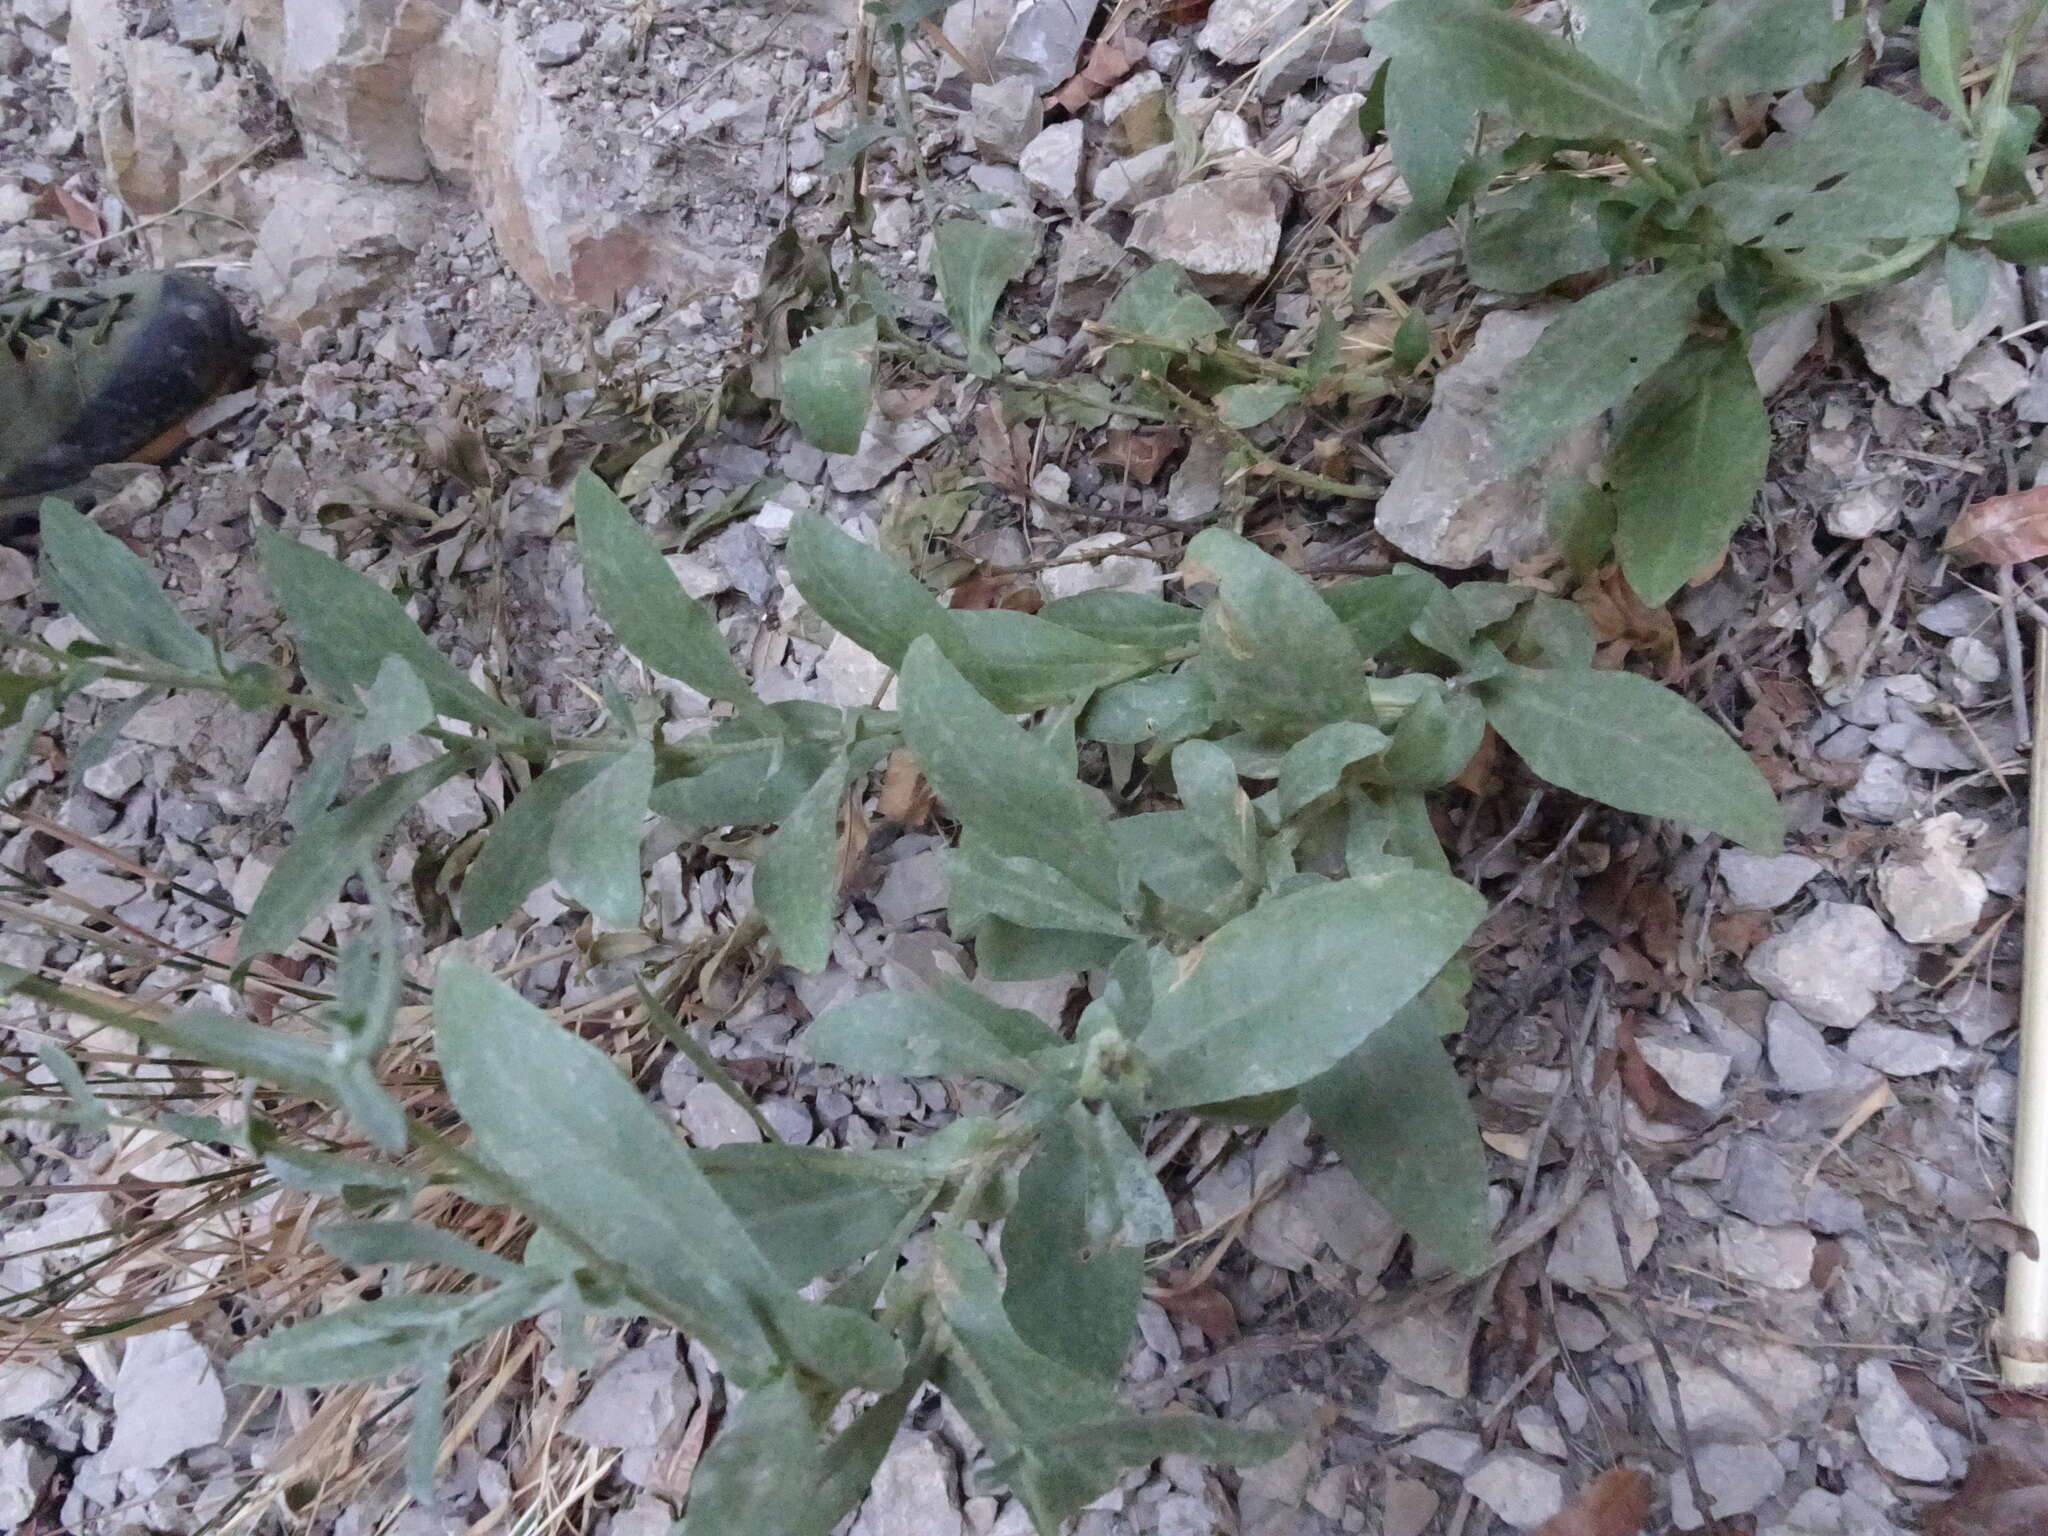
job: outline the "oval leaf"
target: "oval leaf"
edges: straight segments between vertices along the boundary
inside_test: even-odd
[[[825,452],[850,455],[857,452],[871,408],[878,333],[877,322],[871,318],[859,324],[839,326],[811,333],[783,362],[781,370],[782,407],[810,443]]]

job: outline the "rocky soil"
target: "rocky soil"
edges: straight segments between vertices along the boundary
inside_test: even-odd
[[[1939,540],[1963,503],[2033,483],[2032,423],[2048,421],[2041,276],[2007,269],[1961,332],[1938,276],[1777,329],[1753,360],[1775,397],[1773,483],[1722,570],[1658,614],[1604,579],[1577,589],[1612,659],[1685,686],[1734,728],[1786,800],[1795,851],[1767,860],[1568,803],[1489,752],[1446,798],[1442,823],[1462,872],[1490,895],[1472,1025],[1460,1039],[1493,1158],[1500,1268],[1467,1286],[1414,1246],[1291,1119],[1250,1140],[1205,1131],[1174,1162],[1184,1249],[1155,1274],[1127,1389],[1301,1432],[1288,1458],[1232,1476],[1171,1462],[1133,1475],[1078,1523],[1085,1536],[1395,1536],[1537,1530],[1617,1462],[1651,1473],[1659,1529],[1843,1536],[1999,1530],[1987,1489],[2048,1484],[2040,1402],[1997,1391],[1988,1339],[2005,1252],[2027,736],[2019,633],[2045,615],[2031,574],[1954,565]],[[1340,503],[1224,474],[1226,443],[1179,427],[1009,435],[973,386],[891,379],[858,455],[827,456],[723,401],[775,320],[774,237],[833,227],[871,66],[887,113],[894,65],[845,0],[753,6],[503,0],[0,0],[0,281],[44,285],[167,262],[214,272],[274,345],[177,466],[107,469],[100,522],[151,556],[179,599],[254,654],[277,629],[251,557],[259,521],[321,543],[392,586],[459,661],[566,725],[595,717],[589,685],[619,665],[563,536],[563,485],[581,463],[633,473],[640,510],[771,696],[865,703],[885,679],[800,604],[779,553],[793,511],[815,507],[942,575],[1061,592],[1160,583],[1152,556],[1207,519],[1253,513],[1311,570],[1382,570],[1397,557],[1566,585],[1541,518],[1542,471],[1503,475],[1493,446],[1493,386],[1545,320],[1462,286],[1442,244],[1413,253],[1394,285],[1432,321],[1431,385],[1295,446],[1323,472],[1385,486],[1376,503]],[[7,1121],[0,1189],[0,1527],[62,1533],[567,1531],[644,1536],[666,1531],[722,1398],[712,1362],[668,1333],[628,1330],[578,1373],[537,1328],[466,1364],[437,1508],[406,1505],[386,1416],[397,1390],[270,1394],[222,1386],[221,1362],[281,1310],[356,1287],[306,1246],[298,1200],[164,1132],[102,1137]],[[1352,3],[961,0],[907,54],[928,193],[900,140],[866,157],[864,255],[939,341],[924,236],[943,207],[1042,233],[1042,258],[1006,319],[1005,361],[1040,376],[1074,368],[1110,293],[1148,259],[1177,259],[1278,347],[1344,294],[1355,240],[1404,195],[1356,127],[1370,73]],[[45,733],[1,823],[0,960],[127,992],[234,1004],[203,972],[292,834],[291,788],[321,744],[298,726],[183,697],[132,707],[108,684]],[[915,829],[868,846],[829,972],[769,979],[712,1038],[785,1139],[861,1147],[902,1139],[953,1107],[940,1085],[846,1080],[785,1049],[800,1024],[854,989],[972,965],[941,928],[940,838]],[[495,770],[430,795],[387,866],[416,922],[421,975],[450,949],[524,971],[535,997],[574,1007],[749,911],[747,868],[708,850],[656,850],[647,936],[602,934],[551,889],[487,942],[455,939],[446,889],[510,791]],[[973,1492],[973,1435],[936,1403],[912,1415],[855,1532],[1020,1536],[1022,1509]],[[757,1134],[681,1057],[617,1042],[699,1146]],[[11,1082],[49,1086],[34,1047],[88,1028],[14,1003],[0,1055]],[[0,549],[4,623],[61,642],[79,629],[44,605],[26,557]],[[167,1108],[218,1113],[233,1099],[146,1059],[94,1058]],[[707,701],[672,685],[665,731],[700,728]],[[1385,349],[1395,316],[1353,315],[1345,344]],[[1012,998],[1056,1011],[1073,978]],[[1598,427],[1548,467],[1598,452]]]

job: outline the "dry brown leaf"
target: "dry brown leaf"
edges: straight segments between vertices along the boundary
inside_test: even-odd
[[[908,827],[922,824],[930,814],[934,798],[915,760],[907,751],[899,749],[889,755],[884,770],[878,803],[878,811],[883,820]]]
[[[1924,1526],[1925,1536],[2037,1536],[2048,1528],[2048,1425],[2010,1417],[1985,1426],[1985,1443],[1973,1452],[1962,1486],[1954,1497],[1929,1512]]]
[[[975,412],[975,439],[985,478],[991,484],[1017,499],[1027,501],[1031,498],[1030,477],[1026,468],[1029,461],[1028,429],[1020,426],[1013,431],[1004,424],[1000,405],[990,400]]]
[[[53,183],[47,189],[57,208],[71,226],[89,239],[101,239],[105,233],[104,224],[94,206],[61,183]]]
[[[1948,531],[1942,548],[1958,561],[2008,565],[2048,554],[2048,485],[2024,491],[1985,499],[1968,505]]]
[[[1543,1524],[1537,1536],[1638,1536],[1649,1517],[1652,1500],[1652,1483],[1647,1475],[1632,1468],[1616,1466],[1594,1478],[1571,1504]]]
[[[1178,428],[1149,428],[1145,429],[1115,429],[1108,432],[1098,458],[1105,466],[1119,470],[1138,484],[1150,484],[1168,460],[1182,445],[1183,435]]]
[[[1048,102],[1076,115],[1128,76],[1145,55],[1145,44],[1127,37],[1121,31],[1097,41],[1081,69],[1050,96]]]
[[[1240,1325],[1233,1306],[1224,1293],[1205,1283],[1183,1291],[1170,1291],[1157,1296],[1161,1306],[1176,1318],[1192,1323],[1209,1339],[1219,1344],[1232,1342],[1240,1335]]]

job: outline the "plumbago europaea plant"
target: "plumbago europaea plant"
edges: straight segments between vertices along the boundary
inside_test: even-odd
[[[1114,590],[1061,599],[1037,613],[949,610],[907,571],[814,513],[793,526],[788,568],[807,604],[899,673],[895,710],[761,702],[629,509],[587,472],[574,487],[576,537],[596,606],[637,662],[719,702],[723,717],[677,746],[659,741],[623,678],[602,679],[608,722],[568,739],[485,692],[449,662],[376,582],[281,532],[260,534],[260,562],[296,644],[301,688],[277,665],[235,657],[189,624],[128,548],[65,505],[45,504],[41,569],[49,593],[95,637],[60,650],[20,636],[2,687],[11,776],[56,704],[99,681],[224,693],[246,709],[323,715],[348,729],[299,789],[297,834],[241,925],[240,963],[290,949],[360,875],[376,919],[332,961],[326,1005],[269,1026],[206,1010],[151,1014],[9,967],[0,986],[341,1113],[357,1138],[338,1151],[249,1107],[242,1124],[171,1117],[149,1123],[261,1157],[277,1181],[333,1197],[337,1216],[313,1235],[347,1265],[384,1269],[383,1294],[273,1330],[232,1363],[247,1384],[314,1387],[413,1373],[411,1485],[431,1499],[450,1362],[491,1332],[552,1311],[574,1359],[593,1317],[658,1317],[706,1346],[736,1393],[695,1474],[680,1531],[691,1536],[823,1536],[860,1499],[913,1400],[942,1391],[984,1442],[987,1479],[1011,1489],[1047,1536],[1131,1466],[1173,1451],[1229,1462],[1273,1455],[1283,1441],[1186,1413],[1142,1419],[1115,1398],[1151,1249],[1175,1238],[1175,1212],[1145,1152],[1174,1116],[1254,1124],[1298,1104],[1359,1179],[1433,1252],[1470,1275],[1489,1267],[1485,1165],[1472,1114],[1441,1037],[1463,1023],[1463,947],[1486,908],[1450,871],[1425,807],[1493,729],[1540,775],[1569,790],[1773,851],[1780,813],[1754,765],[1714,723],[1648,679],[1593,668],[1593,636],[1570,603],[1491,582],[1448,587],[1414,567],[1321,588],[1231,531],[1201,532],[1178,573],[1184,602]],[[470,935],[503,923],[549,878],[607,925],[641,922],[643,832],[651,815],[691,833],[753,827],[756,913],[784,964],[821,969],[835,928],[840,816],[880,760],[907,751],[956,828],[947,919],[987,978],[1086,974],[1090,997],[1071,1031],[956,983],[858,996],[809,1024],[796,1044],[811,1059],[861,1074],[985,1079],[997,1103],[898,1149],[856,1152],[776,1143],[693,1150],[607,1056],[483,968],[444,959],[426,1000],[447,1107],[431,1120],[403,1110],[377,1075],[402,999],[404,937],[374,869],[405,811],[437,783],[501,758],[525,780],[463,876],[458,911]],[[431,1184],[528,1216],[533,1230],[518,1258],[486,1252],[404,1211]],[[351,761],[417,734],[442,751],[337,803]],[[53,1052],[71,1104],[43,1112],[93,1127],[119,1120]],[[745,1097],[664,1011],[658,975],[640,993],[723,1088]]]
[[[1505,381],[1500,446],[1508,469],[1535,463],[1564,436],[1614,410],[1615,431],[1600,480],[1556,485],[1551,512],[1578,561],[1595,564],[1611,551],[1641,598],[1656,606],[1718,558],[1764,482],[1771,432],[1747,352],[1756,331],[1795,310],[1871,292],[1939,263],[1959,326],[1985,302],[1998,260],[2048,260],[2048,213],[2026,172],[2041,113],[2009,99],[2020,53],[2045,9],[2041,0],[2023,7],[1988,83],[1973,93],[1965,0],[1839,8],[1833,0],[1573,0],[1569,41],[1481,0],[1397,0],[1365,25],[1369,44],[1387,59],[1362,114],[1369,134],[1383,133],[1413,201],[1367,242],[1354,273],[1354,297],[1373,290],[1403,248],[1449,223],[1457,227],[1471,280],[1498,293],[1535,295],[1570,284],[1572,300]],[[1916,12],[1920,82],[1939,113],[1872,84],[1873,42]],[[1776,134],[1758,105],[1784,92],[1803,92],[1813,112],[1804,124]]]

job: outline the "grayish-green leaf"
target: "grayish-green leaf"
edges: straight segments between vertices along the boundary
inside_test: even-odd
[[[1127,282],[1103,313],[1104,323],[1115,330],[1152,338],[1150,343],[1123,343],[1110,350],[1102,371],[1111,379],[1136,380],[1146,373],[1164,373],[1182,352],[1210,339],[1227,328],[1222,315],[1209,302],[1193,292],[1184,269],[1174,262],[1158,262]]]
[[[1468,691],[1453,692],[1441,687],[1425,691],[1402,715],[1394,728],[1389,746],[1375,765],[1378,777],[1399,789],[1432,790],[1453,780],[1478,751],[1486,728],[1483,709]]]
[[[1256,881],[1247,877],[1189,811],[1170,811],[1119,817],[1109,829],[1132,879],[1149,889],[1172,910],[1164,916],[1168,930],[1184,937],[1201,937],[1243,911],[1256,890]]]
[[[1206,574],[1217,582],[1218,594],[1204,612],[1200,666],[1223,712],[1257,735],[1271,737],[1298,735],[1336,720],[1369,717],[1364,661],[1343,624],[1304,577],[1240,537],[1219,528],[1200,533],[1187,547],[1183,576],[1192,581]]]
[[[1641,384],[1676,355],[1692,331],[1700,294],[1711,277],[1704,269],[1680,265],[1655,273],[1623,277],[1578,302],[1547,327],[1508,377],[1502,394],[1498,437],[1502,464],[1511,470],[1532,463],[1561,438],[1626,399]]]
[[[202,677],[218,675],[214,647],[180,615],[145,564],[121,541],[63,502],[46,497],[41,504],[41,580],[51,598],[108,646],[138,654]]]
[[[998,854],[1044,860],[1105,906],[1117,904],[1119,885],[1115,860],[1103,831],[1109,821],[1103,806],[1072,775],[1071,765],[1045,741],[1026,732],[980,696],[927,638],[913,644],[904,662],[899,692],[905,737],[926,777],[950,812]]]
[[[793,1375],[787,1372],[749,1391],[729,1415],[692,1473],[686,1517],[677,1528],[677,1536],[781,1536],[804,1525],[822,1473],[818,1426],[811,1401]]]
[[[1954,128],[1888,92],[1865,86],[1838,95],[1795,137],[1735,156],[1722,176],[1705,187],[1701,199],[1719,215],[1731,239],[1782,251],[1946,235],[1956,227],[1960,211],[1956,189],[1965,172],[1968,149]]]
[[[1455,177],[1473,152],[1478,108],[1425,55],[1391,59],[1384,68],[1388,148],[1416,206],[1433,211],[1448,208]]]
[[[788,1285],[798,1287],[860,1261],[886,1243],[906,1216],[938,1193],[944,1174],[902,1153],[759,1144],[735,1144],[692,1152],[693,1160]]]
[[[653,750],[644,742],[611,758],[586,783],[563,798],[548,841],[548,868],[565,892],[609,928],[626,928],[639,922],[642,906],[640,845],[653,777]]]
[[[1018,1182],[1017,1198],[1005,1221],[1001,1246],[1007,1277],[1003,1306],[1020,1337],[1033,1348],[1080,1371],[1113,1382],[1117,1379],[1136,1319],[1144,1271],[1144,1249],[1122,1242],[1108,1218],[1117,1212],[1113,1170],[1100,1162],[1090,1111],[1076,1103],[1045,1124]]]
[[[1639,140],[1669,139],[1677,126],[1624,80],[1545,31],[1476,0],[1398,0],[1367,23],[1368,42],[1400,63],[1421,62],[1432,82],[1481,108],[1503,112],[1516,131],[1550,137]]]
[[[1719,554],[1752,507],[1767,467],[1770,441],[1768,417],[1742,340],[1732,338],[1690,345],[1635,397],[1619,424],[1606,467],[1616,510],[1615,546],[1629,583],[1647,604],[1660,605]]]
[[[812,975],[822,970],[829,958],[839,891],[837,872],[838,808],[847,782],[844,757],[834,760],[764,845],[755,867],[753,888],[756,904],[786,963]]]
[[[313,1239],[342,1262],[358,1269],[382,1265],[425,1265],[440,1266],[505,1282],[518,1282],[526,1273],[519,1263],[487,1251],[443,1229],[414,1220],[345,1220],[326,1223],[311,1230]]]
[[[440,713],[464,719],[519,739],[531,736],[536,728],[524,716],[484,694],[434,648],[393,595],[368,578],[318,550],[267,529],[258,534],[261,562],[300,646],[300,663],[306,673],[338,699],[353,700],[356,689],[372,687],[387,657],[400,656],[416,674]]]
[[[1478,1274],[1490,1261],[1486,1158],[1466,1089],[1438,1036],[1429,1009],[1419,997],[1334,1067],[1303,1086],[1299,1095],[1317,1130],[1360,1182],[1418,1242],[1465,1274]]]
[[[1041,610],[1038,617],[1105,642],[1163,653],[1195,645],[1199,638],[1200,612],[1155,596],[1117,589],[1099,589],[1053,600]]]
[[[1092,896],[1052,866],[1036,859],[995,854],[978,841],[941,855],[951,886],[950,904],[987,912],[1021,926],[1129,936],[1131,931],[1120,912]]]
[[[1384,752],[1390,739],[1380,729],[1355,722],[1338,722],[1318,729],[1291,748],[1284,759],[1277,786],[1277,809],[1282,819],[1291,817],[1316,800],[1336,789],[1350,765]]]
[[[1397,1012],[1453,957],[1485,913],[1479,893],[1447,876],[1416,870],[1336,881],[1267,900],[1213,934],[1181,977],[1155,1000],[1152,1022],[1137,1043],[1152,1067],[1147,1103],[1157,1110],[1255,1095],[1295,1086],[1336,1064]]]
[[[1551,285],[1565,277],[1606,267],[1610,258],[1600,232],[1597,208],[1613,194],[1607,183],[1554,172],[1520,181],[1478,203],[1465,238],[1466,264],[1474,283],[1504,293],[1527,293]]]
[[[1226,425],[1240,429],[1249,429],[1263,424],[1300,399],[1300,389],[1294,385],[1275,382],[1258,382],[1230,386],[1218,391],[1213,402],[1219,417]]]
[[[992,1471],[1023,1501],[1041,1536],[1057,1536],[1063,1522],[1113,1485],[1122,1468],[1182,1451],[1215,1460],[1261,1461],[1278,1454],[1288,1442],[1284,1435],[1246,1433],[1191,1414],[1141,1421],[1119,1408],[1109,1382],[1039,1353],[1019,1336],[1004,1309],[994,1268],[980,1247],[961,1232],[944,1230],[934,1234],[932,1280],[943,1353],[935,1379],[994,1457]]]
[[[578,475],[572,491],[577,537],[585,574],[600,613],[625,647],[656,672],[676,679],[708,697],[752,704],[753,693],[734,661],[710,611],[685,593],[678,578],[624,504],[587,468]]]
[[[1919,72],[1922,86],[1960,122],[1969,120],[1968,106],[1960,81],[1972,53],[1969,20],[1963,0],[1928,0],[1921,10],[1918,25]]]
[[[782,409],[812,445],[828,453],[855,454],[871,409],[878,340],[877,320],[870,318],[862,322],[813,332],[782,362],[780,373]]]
[[[988,329],[1005,287],[1029,270],[1034,258],[1034,241],[1023,231],[999,228],[976,220],[957,219],[940,226],[933,238],[933,272],[948,315],[966,346],[969,368],[981,377],[994,377],[1001,363],[988,341]]]
[[[1175,787],[1187,812],[1203,832],[1247,878],[1258,878],[1261,866],[1257,820],[1240,782],[1237,767],[1227,752],[1212,742],[1196,739],[1177,746],[1171,758]]]
[[[380,666],[374,680],[362,696],[363,714],[356,723],[352,750],[358,756],[386,748],[433,725],[435,717],[432,701],[417,674],[401,656],[391,654]]]
[[[2029,265],[2048,263],[2048,204],[2015,209],[1997,215],[1988,222],[1987,245],[1992,254],[2003,259]]]
[[[105,1132],[111,1121],[111,1113],[92,1091],[81,1069],[69,1055],[51,1042],[42,1042],[36,1048],[37,1059],[63,1089],[70,1106],[72,1123],[89,1132],[96,1133]]]
[[[1106,688],[1091,700],[1079,723],[1080,733],[1089,739],[1110,744],[1135,744],[1150,740],[1179,741],[1209,729],[1218,715],[1207,680],[1191,668],[1169,673],[1158,673]]]
[[[519,1189],[521,1202],[548,1225],[625,1270],[639,1290],[705,1343],[733,1379],[746,1387],[766,1382],[793,1358],[834,1383],[885,1390],[901,1376],[901,1353],[868,1319],[796,1299],[665,1122],[599,1049],[558,1026],[509,987],[464,961],[447,960],[435,978],[434,1013],[437,1054],[450,1097],[472,1131],[475,1151]]]
[[[1700,97],[1727,97],[1786,91],[1825,79],[1861,42],[1864,20],[1856,13],[1837,21],[1832,0],[1709,0],[1694,18],[1685,68],[1689,83]]]
[[[467,759],[460,753],[446,753],[372,787],[346,804],[323,813],[303,828],[278,862],[255,899],[236,939],[236,961],[288,949],[319,912],[336,897],[347,878],[374,859],[376,850],[418,799],[465,767]]]
[[[806,1029],[801,1041],[813,1059],[872,1076],[972,1076],[1026,1088],[1038,1082],[1041,1072],[994,1033],[980,1016],[937,994],[891,990],[861,994],[833,1008]]]
[[[1658,114],[1676,122],[1688,116],[1697,92],[1689,85],[1679,56],[1682,30],[1688,18],[1685,6],[1659,5],[1652,0],[1574,0],[1571,13],[1578,23],[1577,48],[1586,57],[1630,85]]]
[[[1943,281],[1949,293],[1952,323],[1960,330],[1968,326],[1988,296],[1993,276],[1998,264],[1993,252],[1983,248],[1949,244],[1943,248]]]
[[[650,796],[650,808],[688,829],[733,825],[767,825],[783,821],[837,753],[844,735],[842,711],[812,701],[794,700],[773,705],[759,715],[720,723],[698,736],[687,738],[677,750],[691,761],[691,772],[662,781]]]
[[[423,1351],[436,1351],[469,1300],[461,1295],[401,1294],[346,1306],[273,1332],[245,1346],[229,1365],[230,1378],[241,1383],[269,1386],[326,1385],[382,1377],[416,1364]]]
[[[921,635],[948,632],[953,617],[912,573],[880,550],[857,540],[820,515],[804,512],[794,519],[787,548],[791,575],[806,602],[835,629],[890,666],[900,668],[910,643]]]
[[[1154,664],[1154,652],[1112,644],[1030,614],[1004,609],[983,609],[949,613],[950,625],[933,636],[946,656],[989,701],[1006,711],[1021,713],[1059,704],[1148,670]]]
[[[604,757],[569,759],[546,771],[511,801],[485,841],[483,848],[463,876],[457,907],[464,932],[473,935],[506,921],[535,889],[548,879],[550,838],[564,805],[607,765]]]
[[[1664,817],[1722,835],[1762,854],[1776,854],[1783,844],[1783,815],[1762,775],[1741,748],[1716,724],[1676,694],[1642,677],[1618,672],[1516,669],[1480,687],[1489,722],[1538,775],[1575,793],[1635,814]]]

